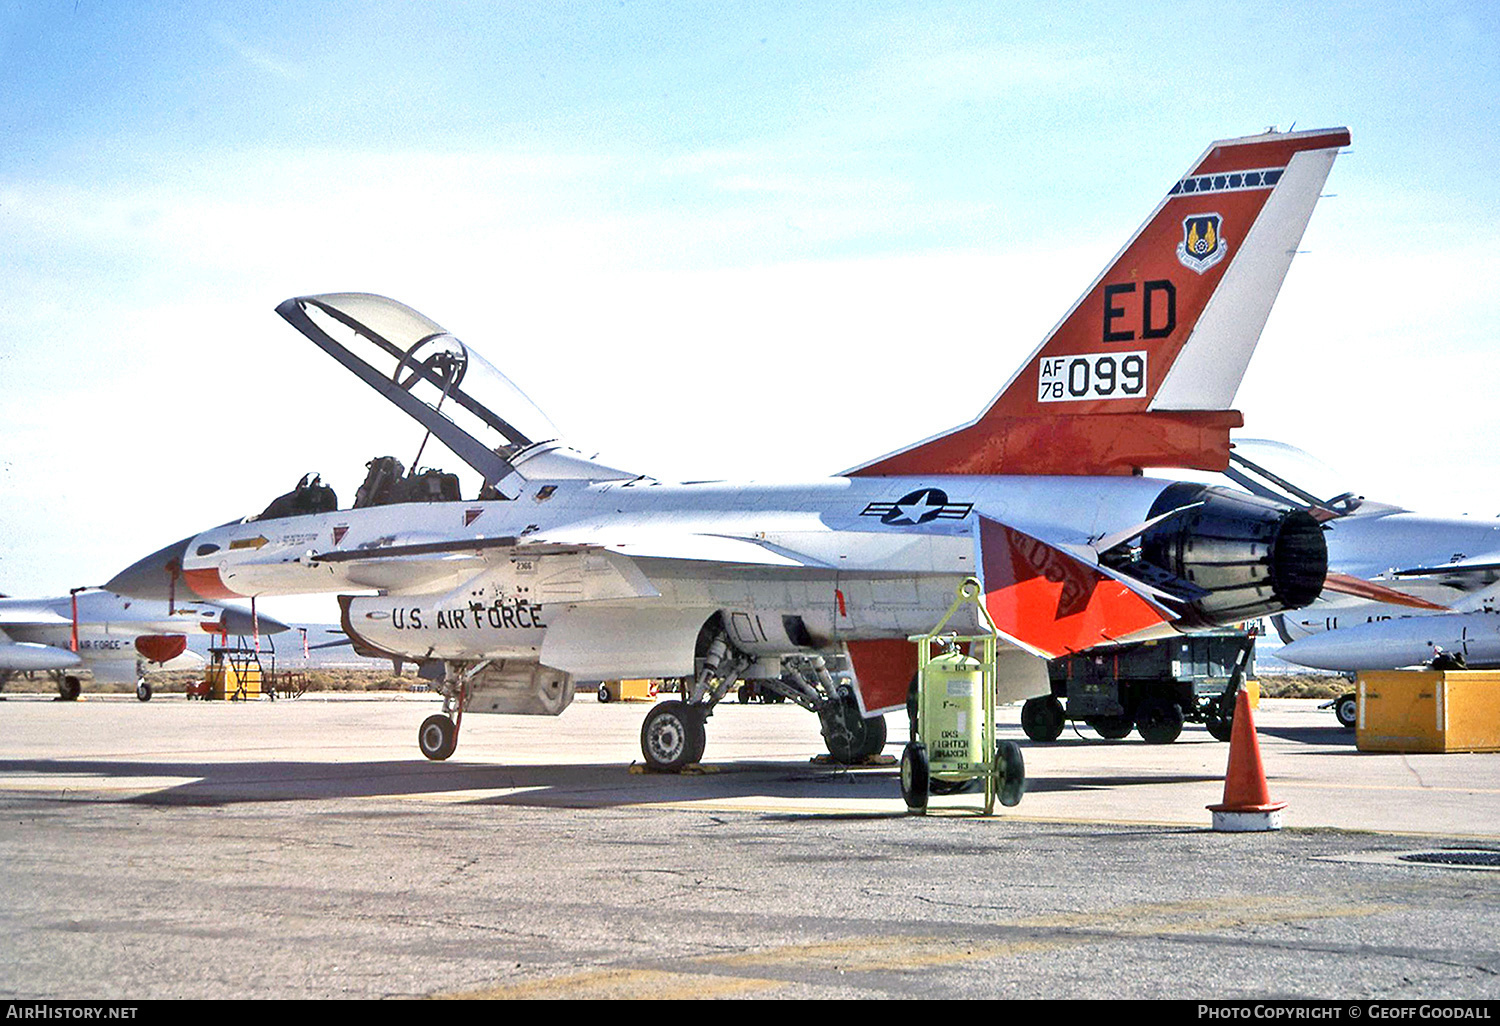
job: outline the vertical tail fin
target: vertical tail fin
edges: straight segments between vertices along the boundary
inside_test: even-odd
[[[1145,223],[975,421],[846,472],[853,475],[966,474],[1128,474],[1148,465],[1222,470],[1228,465],[1229,431],[1243,420],[1230,406],[1338,150],[1351,140],[1346,128],[1291,133],[1275,133],[1216,142],[1172,188]]]

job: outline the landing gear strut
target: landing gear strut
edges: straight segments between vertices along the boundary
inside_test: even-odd
[[[701,761],[706,744],[706,721],[713,709],[734,687],[740,676],[753,662],[750,657],[734,649],[722,629],[712,639],[697,675],[690,681],[684,681],[683,700],[672,700],[656,704],[648,714],[641,730],[641,751],[647,767],[658,772],[678,772],[687,766]]]
[[[467,682],[461,679],[453,682],[445,681],[439,685],[444,695],[443,713],[431,715],[423,721],[418,733],[419,749],[426,758],[433,761],[445,761],[456,751],[463,710],[467,703],[469,692]]]

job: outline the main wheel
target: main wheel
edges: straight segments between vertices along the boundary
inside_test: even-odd
[[[1026,735],[1034,741],[1045,742],[1055,741],[1062,733],[1065,717],[1063,706],[1055,696],[1048,695],[1029,699],[1024,703],[1021,714],[1021,724]]]
[[[1018,804],[1025,790],[1025,773],[1023,756],[1020,747],[1013,741],[999,741],[996,746],[994,769],[996,781],[996,792],[1002,806],[1013,807]]]
[[[1125,715],[1103,716],[1087,718],[1086,723],[1105,739],[1114,740],[1122,739],[1128,736],[1134,725],[1131,719]]]
[[[850,695],[829,704],[819,715],[822,733],[830,755],[836,763],[851,765],[878,754],[883,750],[888,736],[884,716],[866,717],[862,715],[855,699]]]
[[[425,719],[419,729],[418,742],[423,755],[432,761],[443,761],[450,757],[456,748],[457,734],[454,722],[447,715],[435,714]]]
[[[1357,715],[1358,711],[1356,694],[1346,694],[1339,698],[1334,707],[1335,714],[1341,726],[1345,729],[1355,729],[1357,725]]]
[[[930,771],[925,745],[917,742],[908,744],[903,751],[900,767],[900,783],[902,795],[910,813],[917,814],[924,814],[927,808],[930,782]]]
[[[1184,723],[1184,716],[1181,708],[1176,703],[1163,698],[1151,698],[1142,703],[1137,713],[1136,728],[1143,740],[1152,744],[1166,744],[1175,741],[1180,734]]]
[[[75,701],[81,693],[81,685],[78,678],[68,674],[58,685],[60,698],[64,701]]]
[[[657,704],[647,715],[641,730],[641,748],[648,766],[658,770],[676,772],[685,766],[701,760],[706,743],[705,713],[702,708],[680,701],[672,700]]]

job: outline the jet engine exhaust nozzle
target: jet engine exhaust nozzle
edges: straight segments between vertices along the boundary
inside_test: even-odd
[[[1321,526],[1308,512],[1228,489],[1182,482],[1164,489],[1150,512],[1154,516],[1197,503],[1196,508],[1156,525],[1141,536],[1140,561],[1162,569],[1190,587],[1184,590],[1185,611],[1178,625],[1186,629],[1224,626],[1307,605],[1320,595],[1327,572],[1327,549]]]

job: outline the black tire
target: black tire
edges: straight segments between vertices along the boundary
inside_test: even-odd
[[[1014,741],[1001,741],[997,743],[994,763],[996,795],[1003,806],[1012,807],[1018,804],[1025,790],[1025,776],[1024,761],[1021,749]]]
[[[449,758],[456,749],[457,733],[454,721],[445,715],[435,714],[424,720],[419,730],[418,738],[419,748],[425,757],[433,761],[443,761]]]
[[[737,699],[740,704],[749,704],[753,696],[753,690],[750,684],[746,683],[740,686],[737,691]]]
[[[903,751],[900,767],[900,784],[903,798],[910,813],[920,815],[926,812],[928,801],[928,792],[931,782],[928,758],[924,744],[914,742],[908,744]]]
[[[919,738],[918,711],[918,676],[914,675],[909,684],[906,705],[909,723],[910,737],[914,739]]]
[[[1356,694],[1352,693],[1341,696],[1334,705],[1334,712],[1341,726],[1348,731],[1356,728],[1357,724],[1358,707]]]
[[[76,701],[81,693],[81,685],[78,678],[67,674],[59,684],[59,696],[62,701]]]
[[[597,699],[600,703],[607,703],[611,701],[611,696],[608,687],[606,683],[601,683],[598,688]]]
[[[1142,703],[1136,714],[1136,728],[1143,740],[1151,744],[1167,744],[1176,740],[1181,732],[1185,721],[1182,709],[1176,703],[1163,698],[1151,698]]]
[[[648,766],[659,771],[678,772],[685,766],[701,761],[706,743],[705,711],[701,708],[675,699],[657,704],[647,715],[641,729],[641,750]]]
[[[140,702],[148,702],[151,698],[153,693],[150,684],[143,679],[138,682],[136,690],[136,696]]]
[[[830,755],[835,762],[846,765],[853,765],[882,752],[887,739],[887,731],[884,716],[863,717],[854,696],[847,696],[832,703],[819,714],[822,733]]]
[[[1214,738],[1221,742],[1229,742],[1232,736],[1233,726],[1233,720],[1232,705],[1229,712],[1224,711],[1221,703],[1216,703],[1215,707],[1210,709],[1205,716],[1205,727]]]
[[[1065,716],[1062,704],[1055,696],[1048,695],[1027,700],[1023,706],[1021,714],[1021,724],[1025,733],[1032,741],[1049,742],[1057,740],[1061,735],[1065,720]]]
[[[1126,714],[1116,716],[1101,716],[1088,718],[1085,722],[1102,737],[1109,740],[1119,740],[1128,736],[1134,727],[1133,721]]]

